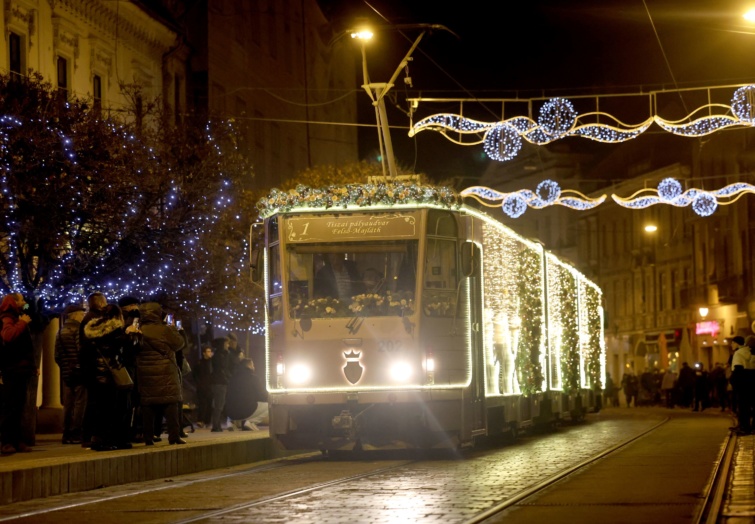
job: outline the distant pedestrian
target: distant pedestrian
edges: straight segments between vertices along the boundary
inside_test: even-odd
[[[633,402],[635,407],[637,407],[637,400],[639,384],[637,378],[631,370],[627,370],[623,375],[621,384],[623,389],[627,404],[627,407],[631,407]]]
[[[710,403],[710,388],[708,376],[708,372],[704,368],[702,362],[697,362],[695,365],[694,399],[693,404],[693,411],[702,411],[708,407]]]
[[[726,410],[728,406],[728,392],[727,394],[728,380],[726,374],[726,370],[720,362],[716,362],[709,375],[710,385],[716,402],[722,412]]]
[[[679,371],[678,386],[681,396],[680,405],[684,407],[690,407],[694,397],[694,392],[696,379],[695,372],[689,365],[687,362],[683,362],[681,370]]]
[[[674,408],[675,402],[675,394],[677,378],[675,373],[669,368],[663,375],[661,386],[661,389],[663,393],[665,404],[667,408]]]
[[[611,377],[610,373],[606,373],[606,378],[604,392],[604,403],[606,407],[611,407],[609,406],[617,407],[618,405],[616,394],[617,394],[617,389],[612,377]]]

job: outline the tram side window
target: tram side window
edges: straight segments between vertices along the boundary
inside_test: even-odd
[[[456,291],[458,283],[457,272],[457,242],[458,232],[457,223],[453,215],[444,211],[432,210],[428,212],[426,231],[427,235],[426,252],[423,276],[422,308],[425,314],[432,317],[453,317],[456,313]]]
[[[310,284],[313,278],[313,255],[293,252],[289,250],[288,259],[288,277],[289,299],[290,304],[295,305],[301,302],[306,302],[312,298],[310,291]]]
[[[456,289],[457,282],[456,277],[456,244],[455,240],[438,239],[428,238],[425,271],[425,288],[448,289]]]
[[[280,247],[278,243],[269,248],[269,281],[270,307],[271,321],[282,320],[282,308],[281,295],[282,291],[281,278]]]

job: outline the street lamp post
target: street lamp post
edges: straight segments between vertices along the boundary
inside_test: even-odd
[[[384,177],[387,169],[389,178],[395,178],[397,174],[385,104],[385,96],[392,88],[396,79],[400,73],[408,64],[413,53],[428,30],[435,29],[440,29],[451,32],[445,26],[432,24],[414,24],[406,26],[394,26],[398,29],[419,28],[423,29],[397,67],[389,81],[385,83],[376,83],[370,82],[367,65],[366,44],[373,36],[372,31],[365,29],[351,32],[351,37],[359,40],[361,44],[363,83],[362,87],[367,93],[370,98],[375,109],[382,166]]]

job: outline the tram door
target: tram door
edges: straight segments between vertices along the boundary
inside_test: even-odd
[[[469,430],[469,434],[464,434],[462,439],[467,440],[477,435],[484,434],[486,430],[485,393],[485,375],[483,350],[483,311],[482,302],[481,253],[479,246],[471,242],[465,242],[462,246],[462,265],[464,274],[468,276],[468,284],[470,291],[470,304],[469,308],[471,336],[470,335],[472,358],[472,373],[473,379],[464,400],[464,428]]]

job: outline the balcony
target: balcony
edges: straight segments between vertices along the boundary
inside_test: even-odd
[[[746,297],[745,284],[743,276],[732,276],[711,281],[707,284],[694,286],[681,289],[680,294],[681,301],[680,308],[693,309],[705,304],[711,304],[712,299],[709,295],[709,287],[714,286],[717,288],[717,303],[736,304],[743,304]]]

